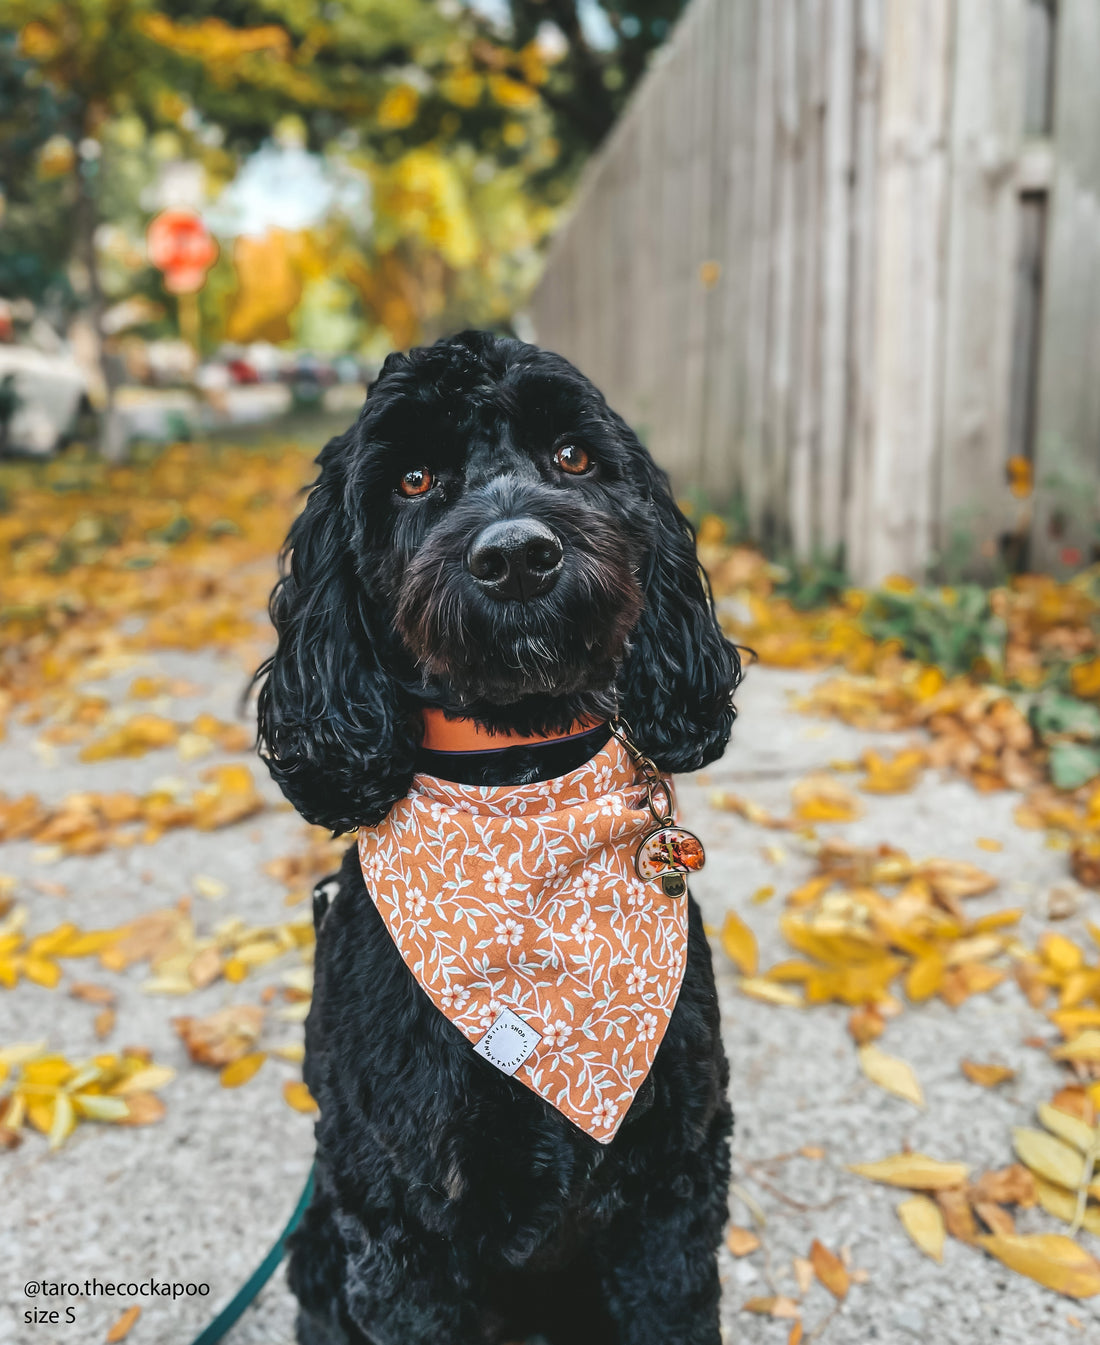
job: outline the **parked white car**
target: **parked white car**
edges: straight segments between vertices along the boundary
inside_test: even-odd
[[[14,393],[14,407],[7,425],[6,446],[9,452],[49,455],[56,451],[71,433],[80,415],[92,409],[85,375],[72,356],[63,351],[47,353],[32,347],[0,343],[0,405],[8,403],[9,389]]]

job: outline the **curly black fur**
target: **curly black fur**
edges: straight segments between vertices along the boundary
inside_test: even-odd
[[[276,654],[258,671],[260,748],[275,779],[303,816],[339,832],[378,822],[409,787],[426,703],[520,732],[550,732],[620,713],[643,750],[666,771],[694,770],[721,755],[730,734],[739,657],[719,630],[690,527],[673,502],[665,476],[594,386],[562,358],[515,341],[471,332],[387,360],[355,426],[322,450],[320,478],[290,533],[270,611],[279,636]],[[319,1104],[316,1195],[293,1245],[289,1280],[300,1301],[299,1340],[305,1345],[492,1345],[538,1332],[556,1345],[718,1345],[716,1249],[726,1215],[730,1110],[710,955],[693,900],[685,982],[656,1061],[614,1142],[602,1147],[521,1084],[494,1070],[432,1004],[406,968],[367,893],[354,848],[345,858],[333,904],[320,900],[315,994],[307,1026],[306,1080]],[[466,563],[473,539],[491,522],[533,517],[560,537],[564,554],[552,588],[528,601],[501,601],[473,579]],[[555,465],[555,451],[568,441],[590,455],[592,469],[574,476]],[[396,487],[412,468],[431,472],[432,489],[408,499]]]
[[[632,727],[637,744],[665,771],[692,771],[722,754],[733,723],[731,693],[741,673],[737,653],[717,627],[707,581],[696,563],[693,531],[671,498],[666,476],[595,387],[564,359],[517,341],[466,332],[450,341],[388,357],[353,429],[326,445],[318,460],[322,472],[283,549],[284,576],[272,594],[271,615],[280,640],[275,655],[260,669],[259,734],[273,776],[303,817],[339,832],[378,822],[409,787],[424,702],[461,710],[487,724],[526,732],[562,730],[579,718],[605,719],[617,711]],[[502,603],[481,594],[463,563],[472,536],[492,520],[522,515],[543,519],[559,531],[566,548],[562,577],[546,597],[531,603]],[[565,440],[583,446],[596,464],[586,476],[567,476],[552,462],[553,449]],[[437,483],[423,498],[405,499],[395,489],[404,471],[430,468]]]

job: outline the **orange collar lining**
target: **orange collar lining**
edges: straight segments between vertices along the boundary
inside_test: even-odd
[[[503,750],[510,747],[563,741],[590,731],[598,726],[598,722],[575,722],[566,733],[545,735],[524,735],[506,732],[492,732],[468,718],[451,719],[438,707],[424,707],[423,712],[423,736],[421,746],[430,751],[459,753]]]

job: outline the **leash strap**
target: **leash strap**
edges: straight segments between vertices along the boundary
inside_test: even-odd
[[[230,1301],[195,1339],[191,1345],[215,1345],[223,1339],[254,1300],[282,1261],[287,1240],[300,1223],[312,1196],[315,1182],[315,1165],[310,1170],[306,1183],[296,1207],[283,1231],[258,1267]]]

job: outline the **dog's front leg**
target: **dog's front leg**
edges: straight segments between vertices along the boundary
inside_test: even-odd
[[[671,1153],[662,1173],[649,1183],[646,1192],[614,1221],[598,1246],[604,1301],[617,1326],[616,1345],[720,1345],[717,1254],[728,1212],[730,1110],[724,1101],[707,1126],[700,1148],[692,1156],[681,1155],[680,1170],[673,1174]]]
[[[604,1291],[606,1304],[617,1326],[616,1345],[720,1345],[718,1305],[720,1296],[713,1220],[684,1208],[664,1219],[639,1221],[616,1230],[617,1239],[603,1270]]]
[[[491,1345],[497,1338],[480,1305],[481,1295],[451,1244],[444,1238],[410,1226],[383,1225],[377,1237],[370,1237],[364,1228],[349,1234],[346,1220],[341,1220],[347,1256],[343,1293],[347,1315],[371,1345]]]
[[[463,1264],[451,1242],[408,1219],[402,1222],[395,1211],[375,1207],[354,1215],[336,1205],[325,1162],[318,1162],[315,1198],[292,1242],[287,1282],[299,1300],[297,1345],[450,1345],[489,1345],[496,1340],[489,1318],[475,1306],[482,1299],[468,1266]]]

